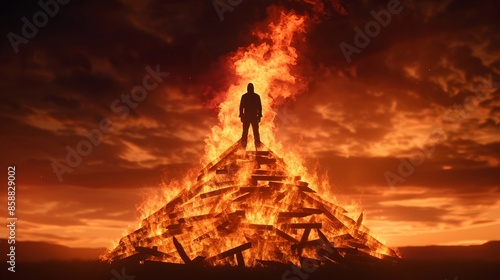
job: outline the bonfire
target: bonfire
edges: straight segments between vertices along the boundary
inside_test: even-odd
[[[293,46],[294,40],[303,40],[309,18],[292,12],[274,11],[274,15],[264,31],[255,32],[261,43],[240,48],[228,58],[236,80],[214,100],[218,105],[220,123],[213,127],[211,136],[206,140],[205,154],[201,158],[203,168],[197,175],[187,177],[182,183],[183,189],[160,207],[155,203],[151,203],[139,227],[135,230],[126,234],[101,258],[107,261],[158,262],[182,264],[252,266],[286,263],[300,264],[301,259],[308,258],[331,264],[342,264],[354,262],[370,262],[398,259],[397,253],[377,240],[363,223],[363,213],[354,218],[323,190],[330,188],[328,183],[306,168],[301,154],[293,147],[285,147],[278,139],[274,122],[281,101],[294,97],[303,89],[301,77],[291,73],[291,69],[297,62],[298,52]],[[244,148],[240,145],[241,125],[238,116],[239,102],[248,82],[253,82],[262,99],[263,117],[261,124],[262,146],[258,149],[251,146]]]

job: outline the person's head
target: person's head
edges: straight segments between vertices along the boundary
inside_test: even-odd
[[[254,93],[254,85],[251,83],[250,82],[247,86],[247,92],[252,93]]]

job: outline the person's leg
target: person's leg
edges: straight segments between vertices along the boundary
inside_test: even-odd
[[[243,121],[243,129],[241,141],[241,145],[244,147],[246,147],[247,143],[248,132],[250,124],[250,122],[248,121]]]
[[[258,120],[252,121],[252,126],[255,143],[255,147],[257,148],[260,147],[261,142],[260,141],[259,127],[259,123]]]

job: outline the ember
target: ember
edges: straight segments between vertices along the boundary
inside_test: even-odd
[[[280,100],[298,95],[298,77],[291,74],[291,66],[295,65],[298,54],[292,43],[295,38],[305,31],[308,18],[291,13],[279,12],[268,26],[268,31],[255,32],[263,42],[259,45],[252,44],[246,48],[241,48],[230,58],[236,75],[239,79],[215,100],[219,105],[219,125],[212,127],[212,135],[206,140],[206,152],[202,160],[205,166],[197,175],[182,182],[183,189],[160,207],[153,199],[139,228],[123,237],[115,247],[101,258],[108,261],[128,261],[133,262],[150,261],[185,264],[250,266],[291,262],[298,265],[302,258],[321,259],[324,263],[367,262],[397,258],[398,254],[378,241],[362,223],[362,215],[355,221],[325,193],[318,195],[317,191],[329,188],[327,183],[305,169],[301,155],[290,147],[284,147],[275,137],[273,123]],[[261,149],[256,151],[247,150],[240,146],[241,124],[238,118],[240,98],[249,81],[255,82],[262,100]]]
[[[322,256],[334,263],[341,263],[346,260],[373,261],[379,258],[398,258],[397,254],[370,235],[369,230],[362,225],[362,217],[355,221],[346,215],[346,211],[339,206],[324,200],[308,187],[306,182],[300,181],[300,176],[288,176],[286,163],[270,150],[262,151],[245,151],[237,142],[212,163],[202,170],[196,184],[191,188],[185,190],[155,213],[145,219],[141,228],[122,238],[118,246],[106,255],[105,259],[112,261],[123,259],[136,261],[147,260],[188,264],[194,262],[216,265],[225,264],[244,266],[253,266],[264,261],[300,263],[300,257],[317,258]],[[221,170],[226,170],[230,165],[237,170],[232,174],[217,172]],[[271,159],[260,164],[258,158]],[[230,186],[226,186],[228,182],[232,182]]]

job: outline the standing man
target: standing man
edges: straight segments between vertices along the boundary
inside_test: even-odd
[[[241,99],[239,111],[239,116],[243,125],[243,131],[241,141],[242,146],[246,148],[247,142],[248,131],[250,124],[252,125],[253,134],[255,139],[255,146],[256,148],[260,147],[259,123],[262,117],[262,108],[260,96],[254,92],[254,85],[250,82],[247,87],[247,93],[243,94]]]

